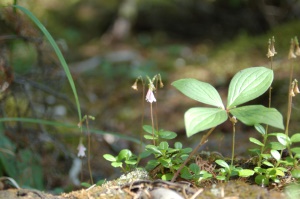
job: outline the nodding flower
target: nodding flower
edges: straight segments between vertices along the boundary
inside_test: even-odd
[[[290,91],[290,95],[291,97],[295,97],[294,89],[292,88]]]
[[[272,39],[269,39],[269,40],[268,44],[269,42],[267,56],[268,58],[272,57],[276,54],[277,54],[276,50],[275,49],[275,45],[274,47],[275,40],[274,35]]]
[[[85,157],[86,156],[85,153],[86,149],[82,143],[82,140],[80,140],[80,142],[77,148],[78,152],[78,157]]]
[[[138,90],[137,83],[137,79],[134,84],[133,83],[132,87],[134,90]]]
[[[156,99],[152,90],[149,88],[145,99],[146,99],[147,102],[151,103],[156,102]]]
[[[153,92],[155,89],[154,85],[153,85],[152,81],[150,81],[149,86],[148,93],[147,91],[146,97],[147,98],[145,98],[147,102],[151,103],[156,102],[156,99]]]
[[[268,48],[267,58],[268,57],[269,58],[274,56],[274,54],[270,48]]]
[[[292,59],[297,57],[296,56],[294,52],[294,49],[295,45],[294,47],[295,44],[293,39],[291,39],[291,43],[289,53],[288,55],[288,59]]]
[[[299,94],[300,92],[298,86],[298,81],[296,79],[294,80],[295,84],[293,90],[293,91],[295,94]]]

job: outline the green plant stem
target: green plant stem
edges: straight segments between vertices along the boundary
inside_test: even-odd
[[[91,162],[90,164],[91,158],[90,159],[91,155],[90,157],[91,147],[91,135],[89,129],[88,117],[87,116],[86,123],[87,128],[88,140],[88,167],[90,176],[91,184],[94,184],[93,181],[91,166]]]
[[[289,124],[291,115],[292,101],[292,97],[290,93],[292,88],[291,86],[292,86],[293,69],[293,62],[290,67],[290,73],[289,82],[288,97],[288,105],[287,114],[286,127],[285,134],[288,135],[289,129]]]
[[[143,141],[143,128],[144,118],[144,114],[143,112],[141,119],[141,126],[140,141],[140,152],[142,152],[143,148],[143,143],[142,145]],[[142,110],[145,110],[145,86],[142,78],[141,77],[142,85]]]
[[[265,153],[264,152],[267,141],[268,135],[267,137],[268,133],[268,129],[269,125],[266,125],[265,132],[265,134],[263,136],[263,147],[262,145],[261,149],[258,162],[258,167],[262,166],[261,165],[262,158],[261,154]],[[272,96],[272,84],[269,89],[268,96],[269,94],[268,103],[268,107],[271,108]],[[270,60],[270,69],[273,70],[273,57],[271,57]]]
[[[263,152],[264,152],[267,140],[267,133],[263,136],[263,147],[262,145],[259,157],[258,164],[257,162],[258,167],[261,167],[262,157]],[[267,131],[268,125],[266,125],[266,131]]]
[[[155,144],[155,140],[154,131],[155,127],[154,126],[153,111],[152,103],[150,103],[150,110],[151,118],[152,128],[153,142],[154,146]]]
[[[233,123],[233,130],[232,145],[232,152],[231,163],[231,167],[233,167],[234,156],[235,150],[235,135],[236,131],[235,127],[235,123]]]
[[[159,131],[158,126],[158,121],[157,112],[158,108],[158,104],[156,101],[155,108],[155,119],[156,131],[158,132]],[[156,97],[158,97],[158,79],[156,79]],[[159,141],[158,142],[159,144]]]
[[[179,176],[180,172],[192,157],[199,149],[202,145],[206,143],[209,136],[213,131],[216,127],[214,127],[210,129],[202,138],[200,142],[189,155],[187,159],[185,161],[180,167],[174,175],[171,181],[172,182],[174,182],[177,178]]]
[[[271,108],[272,96],[272,84],[269,89],[269,94],[268,92],[269,96],[268,101],[269,99],[268,107]],[[273,61],[272,56],[271,58],[270,69],[273,70],[273,63],[272,65]]]

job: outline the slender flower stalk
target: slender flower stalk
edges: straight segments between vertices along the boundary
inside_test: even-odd
[[[157,101],[156,100],[156,99],[153,92],[155,89],[155,85],[154,87],[153,81],[154,81],[156,77],[155,75],[152,81],[149,77],[147,77],[149,82],[148,87],[148,92],[147,92],[145,100],[150,103],[150,111],[151,117],[152,131],[153,139],[153,143],[155,146],[155,141],[154,130],[154,128],[155,130],[154,125],[153,110],[152,103]]]
[[[287,114],[286,125],[285,134],[288,135],[289,131],[289,124],[291,115],[292,107],[292,99],[295,95],[294,90],[295,83],[293,81],[292,83],[293,73],[293,63],[291,63],[290,70],[289,84],[288,97],[288,103]],[[288,59],[294,59],[296,58],[296,54],[294,53],[295,49],[295,45],[297,50],[298,47],[299,49],[299,45],[297,37],[291,39],[291,41],[290,48],[288,56]]]
[[[270,58],[270,69],[273,70],[273,58],[277,53],[275,49],[275,37],[273,36],[268,42],[268,50],[267,57]],[[263,136],[263,145],[261,147],[261,153],[264,153],[266,144],[267,143],[268,133],[268,125],[266,125],[265,130],[265,134]],[[269,97],[268,100],[268,107],[271,108],[272,98],[272,85],[271,85],[268,92]],[[261,166],[262,158],[261,154],[259,157],[258,164],[259,168]]]
[[[231,163],[231,167],[233,167],[234,156],[235,150],[235,136],[236,130],[235,126],[237,122],[237,119],[234,115],[231,119],[230,117],[230,120],[233,126],[233,131],[232,146],[232,152]]]
[[[138,81],[141,80],[143,85],[143,109],[144,107],[144,100],[145,98],[146,102],[150,103],[150,107],[151,121],[152,126],[153,142],[155,146],[155,129],[158,130],[157,119],[156,122],[156,128],[155,127],[154,124],[153,107],[152,103],[157,102],[154,92],[158,86],[158,82],[159,83],[159,87],[162,88],[164,86],[161,78],[160,74],[156,74],[151,80],[147,75],[148,82],[149,82],[148,86],[148,90],[145,97],[145,94],[144,96],[145,91],[144,82],[143,83],[143,78],[140,76],[136,79],[134,83],[131,87],[135,90],[138,90]],[[156,86],[154,86],[154,82],[156,81]],[[142,127],[143,125],[143,116],[142,118]],[[156,105],[156,110],[157,108],[157,103]],[[142,137],[141,138],[141,143],[142,141]],[[142,133],[140,134],[142,135]]]
[[[134,90],[138,91],[138,82],[141,81],[142,85],[142,110],[144,110],[145,102],[144,104],[145,90],[145,86],[144,81],[142,77],[143,76],[139,76],[135,81],[133,85],[131,86]],[[141,120],[141,124],[140,141],[140,152],[142,152],[143,148],[143,144],[142,146],[143,140],[143,128],[144,118],[144,114],[142,114]]]

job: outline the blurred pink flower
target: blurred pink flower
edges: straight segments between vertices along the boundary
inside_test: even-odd
[[[152,90],[152,89],[149,88],[145,99],[146,99],[147,102],[151,103],[156,102],[156,99]]]
[[[85,153],[86,149],[82,143],[80,143],[77,148],[78,152],[78,157],[85,157],[86,156]]]

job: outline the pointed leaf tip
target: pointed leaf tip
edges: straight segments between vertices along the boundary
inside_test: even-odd
[[[229,87],[227,109],[233,108],[233,107],[244,103],[256,98],[264,93],[270,87],[273,80],[273,71],[270,69],[263,67],[253,67],[242,70],[235,75],[231,81]]]
[[[230,110],[230,113],[236,117],[239,120],[245,124],[248,125],[252,126],[258,124],[266,124],[280,129],[284,129],[283,118],[280,112],[278,111],[274,108],[268,108],[261,105],[249,105],[251,106],[246,106],[235,108]]]

